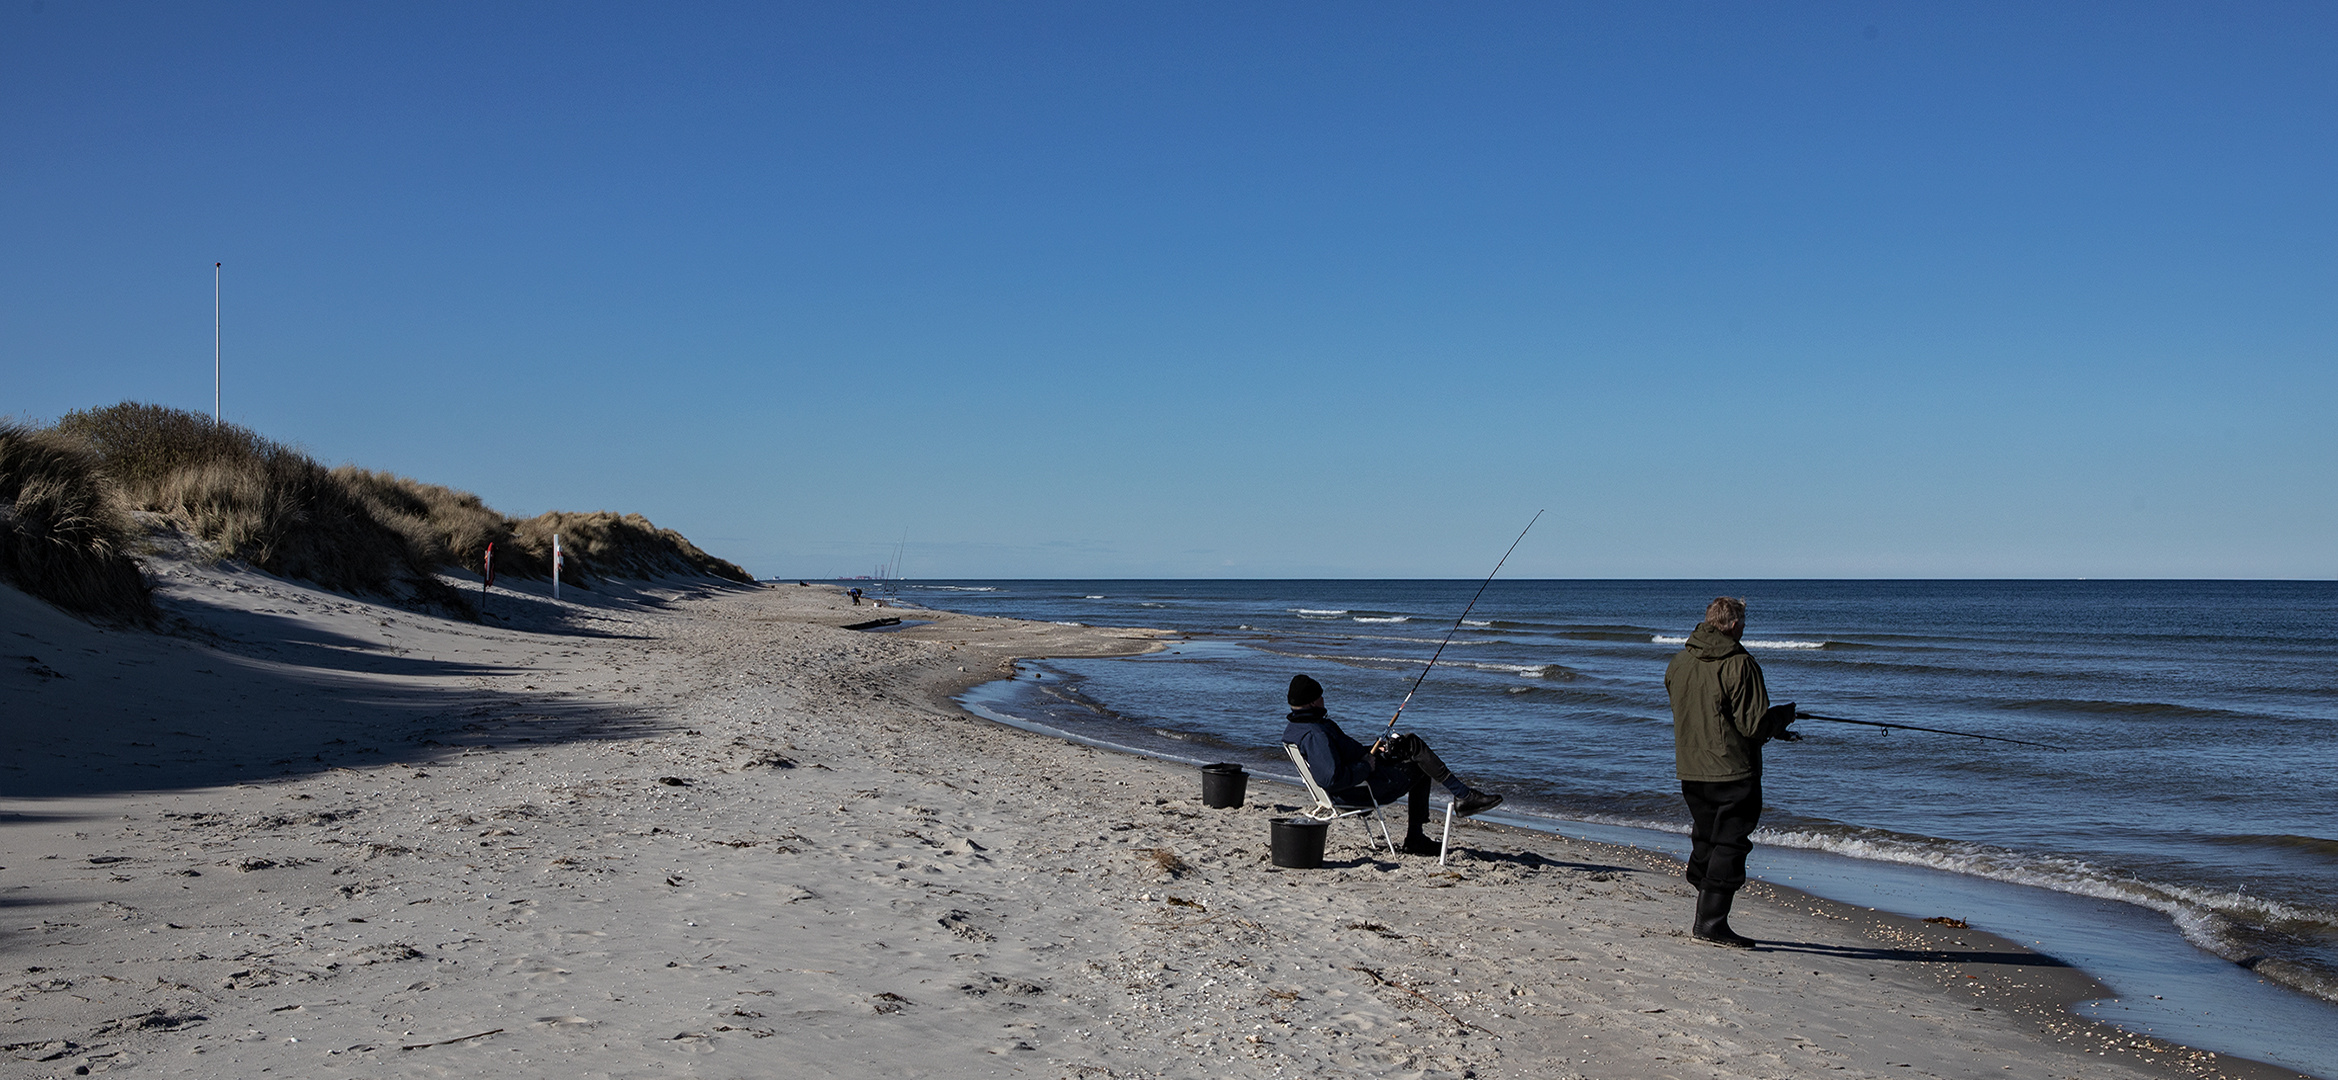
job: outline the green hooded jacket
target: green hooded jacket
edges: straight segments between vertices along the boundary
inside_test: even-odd
[[[1725,782],[1757,777],[1761,774],[1761,744],[1768,739],[1762,723],[1770,704],[1761,668],[1737,641],[1701,622],[1681,650],[1669,663],[1664,680],[1674,712],[1677,778],[1684,781]]]

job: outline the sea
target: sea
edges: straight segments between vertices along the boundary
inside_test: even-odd
[[[1233,761],[1268,777],[1291,774],[1279,746],[1289,677],[1305,672],[1324,684],[1331,715],[1367,742],[1418,684],[1397,726],[1422,736],[1470,783],[1507,795],[1502,821],[1678,853],[1687,845],[1662,673],[1714,596],[1740,596],[1748,606],[1744,644],[1763,666],[1772,698],[1816,714],[1905,728],[1800,720],[1801,741],[1766,748],[1765,814],[1751,867],[1758,878],[1917,917],[1954,916],[2090,970],[2117,994],[2082,1011],[2175,1041],[2333,1076],[2338,1047],[2338,581],[1841,580],[1022,580],[884,582],[892,604],[1083,625],[1157,627],[1177,633],[1168,650],[1135,659],[1026,661],[1023,675],[973,690],[961,700],[985,716],[1083,741],[1190,763]]]

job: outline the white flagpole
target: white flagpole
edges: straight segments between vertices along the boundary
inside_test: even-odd
[[[560,575],[563,564],[560,537],[556,532],[553,537],[553,597],[557,603],[559,598],[560,580]]]
[[[215,261],[215,283],[214,398],[214,426],[218,426],[220,422],[220,271],[221,263]]]

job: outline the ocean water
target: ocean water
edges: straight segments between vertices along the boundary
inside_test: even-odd
[[[1827,715],[1959,730],[2053,744],[2054,749],[1802,720],[1803,742],[1768,748],[1761,845],[2042,888],[2177,932],[2201,952],[2322,1003],[2338,1000],[2338,582],[2199,581],[1494,581],[1401,718],[1470,781],[1509,795],[1505,810],[1564,825],[1678,832],[1686,825],[1673,772],[1663,668],[1714,595],[1740,595],[1750,606],[1745,643],[1764,668],[1773,699]],[[1263,772],[1288,772],[1278,745],[1288,677],[1304,671],[1324,683],[1333,716],[1364,740],[1382,727],[1479,585],[1473,581],[923,581],[896,586],[901,602],[965,612],[1095,625],[1158,626],[1184,635],[1172,651],[1132,660],[1046,661],[1029,676],[985,691],[989,706],[1078,736],[1190,760],[1240,760]]]

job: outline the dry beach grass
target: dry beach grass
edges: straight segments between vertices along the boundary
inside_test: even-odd
[[[553,512],[522,520],[501,514],[473,494],[350,465],[327,468],[303,453],[242,428],[182,410],[129,402],[67,414],[46,430],[12,425],[0,429],[0,545],[0,573],[29,591],[80,612],[136,619],[149,613],[128,558],[140,531],[123,511],[153,513],[199,537],[213,553],[336,591],[403,598],[470,615],[468,601],[434,576],[447,568],[477,572],[491,543],[499,576],[549,580],[554,533],[559,534],[567,557],[562,581],[587,589],[602,579],[698,574],[743,583],[747,572],[635,514]]]
[[[142,620],[152,615],[145,584],[131,553],[137,529],[113,488],[100,475],[95,455],[71,439],[13,424],[0,423],[0,579],[71,612],[120,620]]]
[[[1983,934],[1842,908],[1764,886],[1741,905],[1740,928],[1770,945],[1752,953],[1713,949],[1686,936],[1687,889],[1662,857],[1471,822],[1451,866],[1375,855],[1345,822],[1323,870],[1277,871],[1266,860],[1267,823],[1295,794],[1255,778],[1245,808],[1203,809],[1192,770],[1022,733],[965,715],[948,696],[1034,655],[1101,655],[1155,648],[1160,635],[919,612],[897,633],[841,631],[860,614],[831,588],[752,588],[699,579],[617,583],[553,604],[538,586],[497,600],[509,624],[480,626],[344,596],[165,547],[150,562],[171,636],[90,625],[0,587],[12,658],[0,666],[0,1076],[46,1077],[115,1070],[170,1076],[612,1076],[1485,1077],[2138,1077],[2279,1074],[2073,1021],[2058,1003],[2089,991],[2085,977]]]

